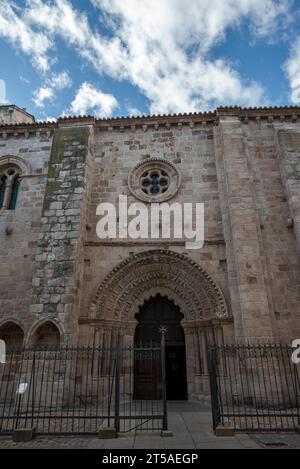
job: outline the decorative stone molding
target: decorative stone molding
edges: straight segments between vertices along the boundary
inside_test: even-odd
[[[28,162],[21,158],[16,156],[10,155],[5,155],[1,157],[0,158],[0,167],[5,165],[15,165],[19,167],[21,171],[21,176],[25,176],[31,174],[32,170],[30,165]]]
[[[148,299],[158,293],[174,301],[184,315],[185,320],[210,320],[228,318],[228,314],[224,298],[220,289],[205,270],[186,256],[172,251],[162,250],[150,250],[130,257],[116,266],[100,285],[90,306],[89,319],[93,321],[112,319],[116,321],[134,321],[135,315],[139,311],[139,307]]]
[[[41,123],[27,124],[12,124],[0,125],[0,139],[6,140],[9,138],[15,138],[22,137],[27,139],[31,137],[35,137],[39,132],[39,136],[45,138],[49,138],[53,133],[54,129],[58,127],[58,124],[55,122],[39,122]]]
[[[144,202],[161,202],[166,201],[175,196],[180,186],[181,180],[180,173],[174,164],[166,160],[159,158],[150,158],[145,161],[138,163],[131,171],[128,178],[128,186],[133,196]]]

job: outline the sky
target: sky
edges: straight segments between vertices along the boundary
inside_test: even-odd
[[[43,0],[0,0],[0,104],[10,103],[26,109],[39,120],[49,120],[68,115],[93,115],[98,118],[208,111],[220,106],[238,105],[243,107],[262,106],[300,105],[300,0]]]

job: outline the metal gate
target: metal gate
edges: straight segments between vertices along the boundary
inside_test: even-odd
[[[218,427],[229,427],[237,431],[292,431],[299,428],[300,422],[300,366],[292,363],[292,354],[293,350],[290,346],[269,344],[265,345],[251,345],[215,346],[209,347],[208,359],[210,379],[213,425],[214,430]]]
[[[161,344],[144,344],[138,347],[123,346],[120,340],[113,348],[97,347],[76,347],[25,349],[11,349],[7,351],[5,364],[0,363],[0,434],[12,434],[15,429],[30,428],[35,429],[35,434],[96,434],[102,429],[109,427],[121,432],[133,430],[147,431],[167,429],[167,411],[165,386],[164,337]],[[134,398],[134,368],[139,361],[155,363],[157,371],[157,383],[161,390],[156,399],[148,400]]]

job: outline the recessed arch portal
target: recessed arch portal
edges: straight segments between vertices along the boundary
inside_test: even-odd
[[[166,385],[167,399],[183,400],[187,399],[187,380],[185,338],[185,333],[180,321],[184,318],[179,307],[171,300],[159,294],[147,300],[140,308],[139,312],[136,316],[138,323],[135,330],[134,342],[136,350],[144,344],[155,343],[159,344],[161,340],[161,328],[165,328],[165,355]],[[151,360],[136,353],[134,371],[134,397],[138,399],[156,399],[161,398],[161,387],[159,386],[161,378],[160,367],[160,357],[154,355]]]
[[[100,284],[90,305],[88,316],[82,323],[90,324],[90,341],[96,344],[116,344],[120,334],[127,345],[133,346],[140,308],[151,299],[159,295],[174,305],[183,317],[179,322],[184,332],[186,356],[187,391],[189,396],[207,393],[207,345],[212,342],[221,344],[225,337],[231,337],[232,331],[232,318],[228,313],[223,295],[220,289],[209,274],[198,264],[190,259],[188,255],[166,250],[159,250],[153,249],[129,257],[114,268]]]
[[[89,314],[90,319],[129,320],[135,320],[135,315],[146,300],[157,294],[165,295],[175,303],[184,312],[185,320],[220,319],[228,317],[225,301],[222,292],[207,272],[185,255],[166,250],[151,250],[131,256],[114,268],[104,280],[98,289],[90,307]]]

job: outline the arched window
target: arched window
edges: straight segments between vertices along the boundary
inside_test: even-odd
[[[0,209],[9,210],[14,210],[16,206],[17,199],[19,187],[21,180],[21,172],[19,168],[15,165],[7,165],[3,167],[0,166]]]
[[[40,346],[59,346],[60,344],[60,333],[58,329],[55,324],[50,321],[46,321],[41,325],[39,326],[34,335],[34,339],[33,341],[35,345],[35,346],[39,347]]]
[[[4,340],[8,348],[13,347],[22,347],[24,338],[24,334],[23,331],[20,326],[15,323],[11,321],[9,321],[5,323],[0,327],[0,339]]]

